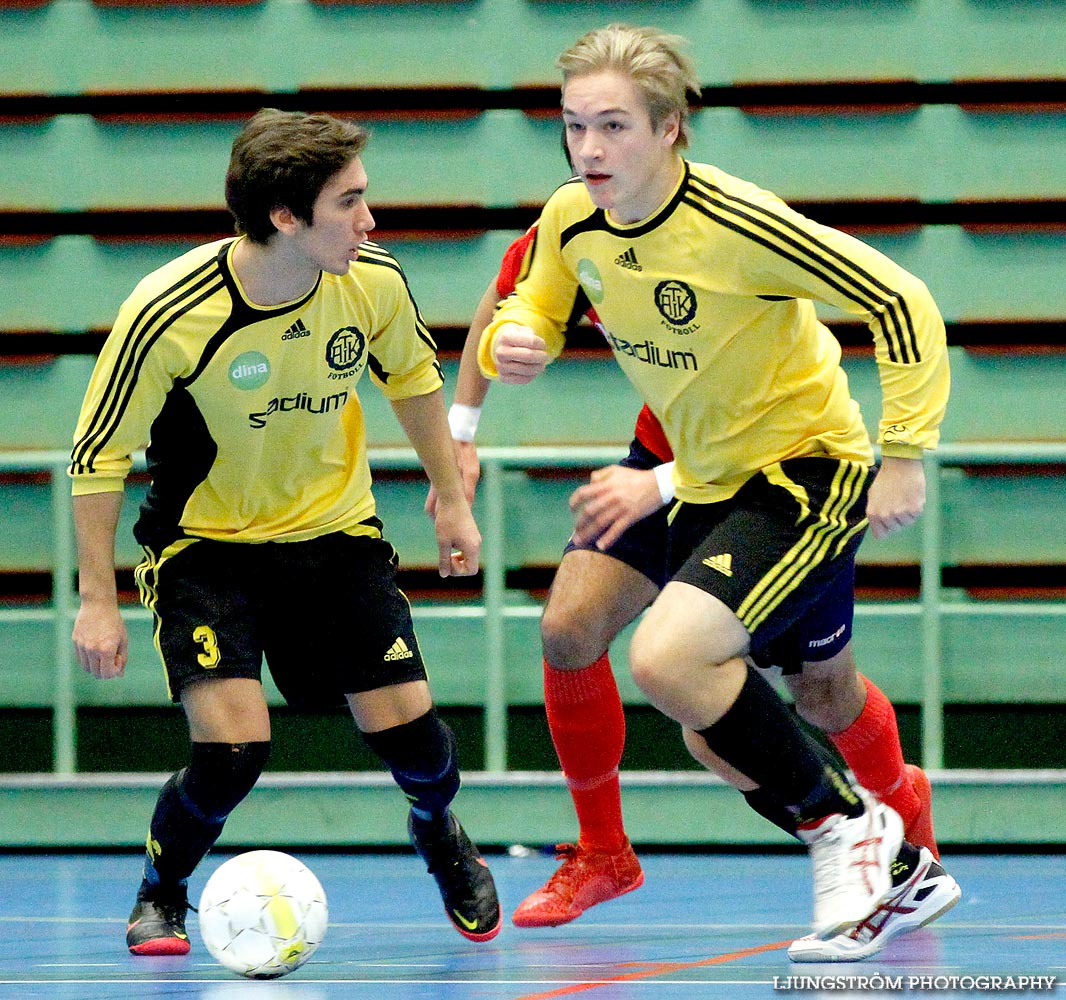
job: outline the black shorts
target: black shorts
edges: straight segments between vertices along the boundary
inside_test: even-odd
[[[823,458],[797,458],[780,463],[755,474],[731,499],[711,504],[678,503],[671,513],[669,557],[672,579],[691,584],[723,601],[737,616],[751,635],[751,657],[760,665],[777,665],[787,673],[799,671],[801,663],[830,659],[850,640],[854,609],[854,557],[866,527],[866,498],[873,469],[857,463]]]
[[[667,569],[668,526],[667,519],[669,507],[664,506],[628,528],[612,546],[605,550],[598,549],[594,542],[586,544],[575,544],[572,539],[566,545],[564,553],[577,550],[600,551],[625,563],[645,576],[661,590],[668,578]],[[632,440],[629,454],[618,465],[639,470],[651,470],[664,462],[637,440]]]
[[[260,678],[263,657],[280,692],[290,705],[303,708],[342,705],[345,695],[427,678],[407,599],[395,584],[396,552],[384,538],[334,533],[302,542],[232,543],[184,538],[157,555],[147,548],[136,575],[142,601],[155,615],[156,644],[162,658],[171,700],[178,701],[183,686],[206,676]],[[379,529],[376,519],[367,524]]]

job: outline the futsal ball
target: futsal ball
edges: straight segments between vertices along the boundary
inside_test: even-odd
[[[201,895],[198,914],[201,937],[210,954],[227,969],[249,978],[262,979],[278,978],[293,971],[306,962],[322,942],[328,924],[328,911],[325,893],[316,876],[300,861],[284,852],[258,850],[241,854],[223,863],[209,878]]]

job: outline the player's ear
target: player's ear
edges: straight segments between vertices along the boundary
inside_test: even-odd
[[[292,211],[286,206],[277,206],[270,211],[270,218],[275,227],[281,232],[292,235],[298,225],[298,221]]]
[[[680,135],[680,114],[676,111],[671,111],[663,120],[660,127],[665,144],[671,146],[675,145]]]

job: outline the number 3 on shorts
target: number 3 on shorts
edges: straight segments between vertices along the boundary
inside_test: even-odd
[[[220,655],[215,634],[210,627],[202,625],[195,628],[193,632],[193,640],[201,645],[204,651],[197,656],[198,663],[205,668],[211,668],[216,666],[220,659]]]

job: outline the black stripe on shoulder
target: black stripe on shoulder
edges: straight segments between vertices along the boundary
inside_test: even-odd
[[[357,259],[359,262],[385,264],[400,269],[398,261],[385,247],[372,241],[368,241],[359,246],[359,254]]]
[[[597,208],[588,217],[575,223],[563,230],[560,236],[560,250],[564,248],[576,237],[586,232],[605,231],[611,231],[607,223],[605,213],[602,209]]]
[[[389,374],[382,366],[376,357],[373,353],[368,353],[368,366],[376,377],[383,383],[387,384],[389,378]]]
[[[145,359],[153,345],[172,323],[189,310],[218,292],[224,286],[218,259],[212,258],[187,274],[143,306],[130,325],[100,403],[86,432],[73,446],[71,470],[77,472],[91,472],[96,457],[115,429],[127,407]]]
[[[854,262],[820,241],[810,233],[769,209],[724,192],[715,186],[694,177],[691,190],[692,198],[686,198],[686,203],[731,229],[769,248],[827,283],[869,311],[879,315],[879,323],[884,334],[890,359],[907,363],[920,360],[916,336],[906,303],[899,294]],[[736,222],[728,223],[718,213],[728,213]],[[774,238],[774,242],[759,234]],[[795,255],[784,248],[791,247]]]
[[[430,333],[411,290],[406,274],[396,258],[383,247],[371,242],[366,242],[360,248],[359,262],[386,267],[400,275],[416,317],[416,334],[430,349],[436,352],[437,346]],[[369,252],[364,257],[364,250]]]

